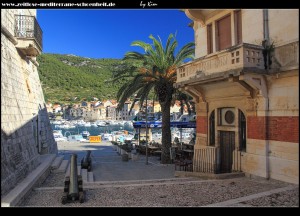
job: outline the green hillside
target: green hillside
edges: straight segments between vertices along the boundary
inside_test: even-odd
[[[119,80],[113,83],[108,81],[112,79],[112,74],[121,70],[119,69],[124,69],[124,66],[132,65],[134,63],[120,60],[121,59],[97,59],[85,58],[71,55],[49,54],[42,54],[37,59],[40,65],[38,69],[45,98],[45,100],[53,103],[57,102],[70,104],[75,103],[84,99],[89,100],[93,97],[100,99],[115,99],[118,89],[125,80]]]

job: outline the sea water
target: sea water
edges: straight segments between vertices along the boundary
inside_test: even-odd
[[[110,133],[114,131],[125,130],[126,130],[133,133],[134,129],[132,126],[126,124],[122,125],[108,125],[100,127],[93,127],[77,126],[74,128],[55,128],[55,124],[51,124],[52,129],[55,130],[61,130],[63,135],[66,136],[78,134],[80,134],[84,131],[88,131],[90,134],[90,136],[95,136],[99,135],[103,133]]]

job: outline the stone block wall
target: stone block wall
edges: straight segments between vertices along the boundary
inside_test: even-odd
[[[1,196],[6,194],[22,180],[33,170],[40,164],[39,154],[57,153],[57,146],[53,134],[45,105],[44,98],[36,65],[31,61],[21,54],[18,51],[7,34],[4,33],[2,27],[6,29],[11,35],[14,35],[14,14],[19,14],[19,10],[6,10],[2,9],[1,12]],[[35,10],[23,9],[22,14],[29,15],[35,14]]]

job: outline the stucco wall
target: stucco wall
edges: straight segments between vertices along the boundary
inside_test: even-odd
[[[274,41],[276,46],[280,46],[289,43],[299,40],[298,22],[295,21],[299,19],[299,10],[293,9],[269,9],[269,32],[271,41]],[[263,9],[242,9],[242,39],[243,43],[248,43],[257,45],[261,45],[264,38],[263,19]],[[196,47],[195,54],[196,58],[198,58],[207,55],[207,37],[206,24],[212,24],[213,28],[213,49],[216,53],[215,36],[215,21],[228,14],[231,14],[232,45],[236,44],[234,42],[234,27],[233,10],[220,10],[220,12],[213,16],[205,20],[205,25],[201,25],[200,22],[195,21],[195,27],[194,25]]]
[[[263,32],[264,34],[263,27],[263,10],[261,9],[244,9],[246,10],[242,10],[242,40],[244,43],[248,43],[257,45],[261,45],[264,37]]]
[[[242,9],[242,41],[245,43],[260,45],[263,39],[263,10],[259,9],[249,10],[251,9]],[[195,54],[196,58],[198,58],[207,55],[207,39],[206,24],[212,24],[213,30],[213,49],[216,53],[215,28],[215,21],[223,17],[228,14],[231,14],[231,19],[232,45],[236,44],[235,43],[234,26],[234,10],[220,10],[220,12],[206,20],[205,21],[205,25],[201,25],[200,22],[195,22],[195,28],[194,26],[195,33],[196,49]],[[251,28],[248,27],[251,26]]]
[[[269,28],[270,40],[274,42],[275,46],[279,46],[296,41],[299,41],[299,10],[297,9],[284,9],[286,10],[280,9],[276,10],[272,9],[274,10],[269,10]]]

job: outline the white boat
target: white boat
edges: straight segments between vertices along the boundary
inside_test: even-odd
[[[101,137],[103,141],[112,141],[112,134],[106,133],[101,136]]]
[[[97,126],[99,127],[103,127],[107,125],[106,124],[104,121],[101,121],[97,122]]]
[[[56,142],[59,141],[67,141],[67,137],[64,137],[61,130],[54,130],[53,133],[54,138]]]
[[[88,138],[90,135],[89,131],[82,131],[82,133],[81,134],[83,138]]]
[[[91,127],[97,127],[97,124],[95,123],[91,123]]]
[[[77,126],[85,126],[86,122],[82,120],[78,120],[77,122]]]
[[[69,136],[68,137],[68,141],[78,141],[83,142],[87,140],[85,139],[84,139],[82,135],[71,135]]]
[[[89,122],[88,122],[84,124],[84,127],[91,127],[91,123]]]

